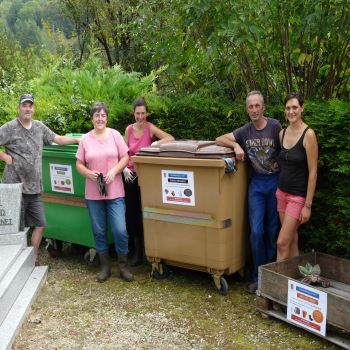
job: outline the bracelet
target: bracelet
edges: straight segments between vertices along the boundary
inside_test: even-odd
[[[309,209],[311,209],[312,204],[306,204],[305,202],[304,207],[305,207]]]

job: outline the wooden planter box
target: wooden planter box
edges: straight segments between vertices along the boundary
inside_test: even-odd
[[[273,309],[273,302],[286,306],[288,302],[288,279],[294,280],[299,282],[302,278],[298,268],[299,265],[305,266],[308,261],[311,265],[319,264],[321,269],[321,276],[329,279],[331,284],[328,288],[313,285],[311,286],[327,293],[327,323],[341,329],[345,337],[338,336],[333,336],[327,333],[326,339],[331,341],[345,348],[350,349],[350,336],[348,340],[346,332],[350,332],[350,261],[322,253],[316,252],[306,254],[279,262],[271,263],[260,267],[257,295],[257,309],[264,313],[278,318],[288,322],[285,313]]]

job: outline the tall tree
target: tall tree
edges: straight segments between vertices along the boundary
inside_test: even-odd
[[[82,57],[87,44],[92,45],[99,44],[103,51],[109,65],[121,64],[127,69],[129,63],[131,43],[131,24],[137,15],[135,11],[135,5],[137,5],[137,1],[130,0],[126,1],[114,0],[62,0],[68,10],[67,12],[75,26]]]
[[[350,35],[350,2],[341,0],[227,0],[223,1],[209,0],[150,0],[142,4],[140,0],[63,0],[75,24],[78,37],[82,38],[81,50],[91,47],[101,47],[109,65],[120,64],[127,70],[137,70],[148,72],[153,68],[164,66],[168,67],[159,81],[169,91],[183,92],[198,91],[227,96],[233,99],[244,96],[248,90],[261,89],[266,95],[268,100],[279,100],[287,91],[300,90],[307,98],[314,97],[329,98],[337,96],[348,97],[350,89],[349,45]]]

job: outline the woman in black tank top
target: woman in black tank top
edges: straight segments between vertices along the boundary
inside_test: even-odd
[[[314,132],[302,119],[302,113],[304,109],[302,96],[297,93],[289,93],[284,101],[286,120],[290,121],[288,127],[280,132],[281,151],[279,157],[280,174],[278,188],[276,195],[278,203],[278,207],[281,223],[281,229],[278,237],[277,246],[277,261],[279,261],[299,255],[298,242],[298,229],[300,225],[310,220],[312,202],[316,186],[317,172],[318,146],[316,136]]]

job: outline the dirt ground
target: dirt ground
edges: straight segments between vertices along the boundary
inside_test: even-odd
[[[124,282],[117,276],[118,272],[114,259],[113,276],[106,282],[101,284],[94,281],[99,268],[87,266],[83,261],[82,253],[67,244],[63,250],[63,256],[58,259],[50,259],[43,247],[40,254],[42,263],[51,265],[46,281],[31,309],[13,346],[13,350],[85,349],[89,350],[110,349],[162,349],[166,350],[177,349],[185,350],[216,349],[339,349],[335,345],[278,320],[264,318],[255,310],[255,296],[244,292],[245,284],[236,280],[235,276],[226,277],[230,288],[227,296],[221,296],[216,291],[212,279],[208,274],[177,268],[173,268],[170,276],[165,280],[155,280],[150,277],[150,265],[145,265],[131,269],[135,274],[135,281],[130,283]]]

